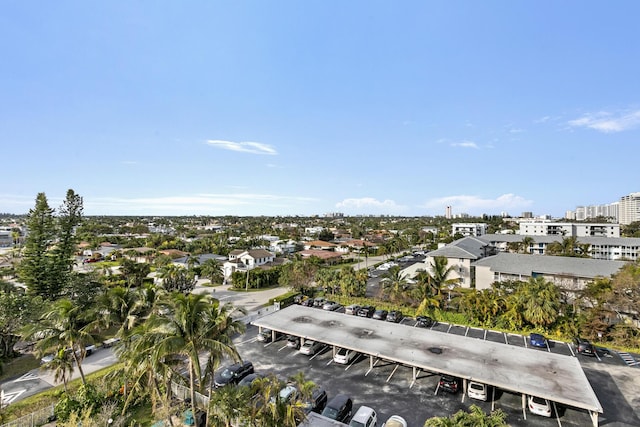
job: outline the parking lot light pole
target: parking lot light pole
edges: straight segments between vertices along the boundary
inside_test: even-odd
[[[247,264],[246,269],[246,277],[245,292],[248,292],[249,277],[250,267],[249,269],[249,264]]]

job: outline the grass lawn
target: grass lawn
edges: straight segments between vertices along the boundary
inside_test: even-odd
[[[41,362],[32,355],[34,354],[26,354],[21,356],[10,361],[3,365],[3,371],[0,377],[0,382],[10,378],[17,377],[26,373],[34,369],[39,368]]]

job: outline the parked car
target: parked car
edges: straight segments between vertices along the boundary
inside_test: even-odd
[[[546,417],[551,417],[552,411],[550,402],[546,399],[541,398],[533,396],[528,396],[528,406],[530,413]]]
[[[236,384],[245,377],[250,374],[254,373],[254,368],[251,362],[247,361],[243,362],[239,362],[219,369],[214,375],[214,383],[215,387],[222,387],[229,384]]]
[[[375,307],[373,306],[368,305],[362,307],[358,310],[357,315],[361,317],[366,317],[371,318],[373,315],[375,311]]]
[[[327,404],[321,414],[327,418],[341,422],[347,422],[351,416],[352,412],[353,403],[352,399],[348,396],[344,394],[336,394]]]
[[[281,389],[277,397],[280,402],[287,403],[296,400],[299,395],[297,388],[292,385],[288,384]],[[274,395],[271,399],[271,403],[276,403],[276,398]]]
[[[262,374],[256,373],[252,373],[247,375],[238,382],[238,386],[240,387],[245,386],[250,386],[254,383],[253,382],[264,377]]]
[[[389,311],[380,309],[375,311],[372,317],[373,319],[382,320],[386,320],[388,313],[388,312]]]
[[[330,311],[334,311],[341,307],[342,306],[338,303],[333,301],[328,301],[324,303],[322,307],[325,310]]]
[[[398,415],[391,415],[387,420],[385,423],[383,423],[382,427],[408,427],[406,420],[402,417]]]
[[[313,412],[320,413],[326,406],[328,400],[328,396],[325,390],[317,386],[312,392],[310,400],[303,403],[304,407],[304,412],[308,414],[308,413]]]
[[[300,347],[300,338],[296,336],[292,335],[288,335],[287,338],[287,347],[292,348],[299,349]]]
[[[308,299],[303,299],[300,303],[300,305],[308,307],[313,307],[314,303],[314,299],[310,298],[306,298]]]
[[[577,337],[574,340],[574,344],[576,348],[577,353],[592,356],[596,356],[596,351],[594,346],[588,340]]]
[[[352,350],[351,350],[344,348],[339,348],[333,358],[334,362],[341,364],[348,364],[356,357],[358,353]]]
[[[258,341],[264,342],[267,343],[272,341],[272,330],[270,329],[262,329],[262,331],[258,333],[257,337],[256,337]]]
[[[427,328],[431,327],[434,323],[434,321],[431,317],[425,316],[417,316],[416,318],[416,322],[415,326],[418,327],[423,328]]]
[[[397,323],[401,322],[404,317],[404,316],[401,311],[393,310],[388,313],[386,321]]]
[[[309,355],[310,356],[315,354],[320,350],[322,349],[324,345],[320,342],[311,340],[306,340],[301,346],[299,350],[301,354]]]
[[[543,335],[536,333],[531,333],[529,337],[529,339],[531,346],[536,347],[543,348],[547,348],[547,340]]]
[[[353,416],[349,424],[350,427],[377,427],[377,415],[375,410],[367,406],[362,405],[356,412]]]
[[[316,297],[318,298],[314,298],[313,307],[318,308],[322,308],[322,307],[327,300],[323,297]]]
[[[487,401],[488,397],[488,388],[485,384],[476,382],[471,380],[468,385],[467,393],[469,397],[474,399],[483,401]]]
[[[345,314],[352,315],[357,315],[358,312],[361,307],[361,306],[357,304],[353,304],[345,307]]]
[[[439,383],[439,387],[446,391],[450,393],[457,393],[460,388],[460,379],[449,375],[441,375]]]

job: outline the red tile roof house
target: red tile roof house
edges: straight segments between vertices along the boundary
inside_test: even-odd
[[[305,243],[304,245],[304,249],[306,250],[315,249],[326,250],[330,251],[334,250],[339,246],[333,243],[320,240],[313,240],[315,241],[310,241]]]
[[[341,253],[324,250],[312,249],[296,252],[303,258],[307,258],[316,257],[330,264],[340,261],[342,257]]]

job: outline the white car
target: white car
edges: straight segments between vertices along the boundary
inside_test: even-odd
[[[334,362],[341,364],[349,364],[357,355],[356,351],[345,349],[347,348],[339,348],[337,352],[335,353],[334,358],[333,357]]]
[[[467,392],[469,397],[474,399],[483,401],[487,401],[488,395],[487,390],[487,386],[484,384],[472,381],[469,383]]]
[[[300,347],[299,352],[302,354],[309,355],[309,356],[313,355],[323,347],[323,344],[319,342],[311,340],[306,340],[302,346]]]
[[[534,396],[528,396],[528,406],[530,413],[546,417],[551,417],[552,411],[550,402],[546,399],[541,398]]]
[[[398,415],[391,415],[387,420],[382,426],[383,427],[408,427],[406,420],[402,417]]]

